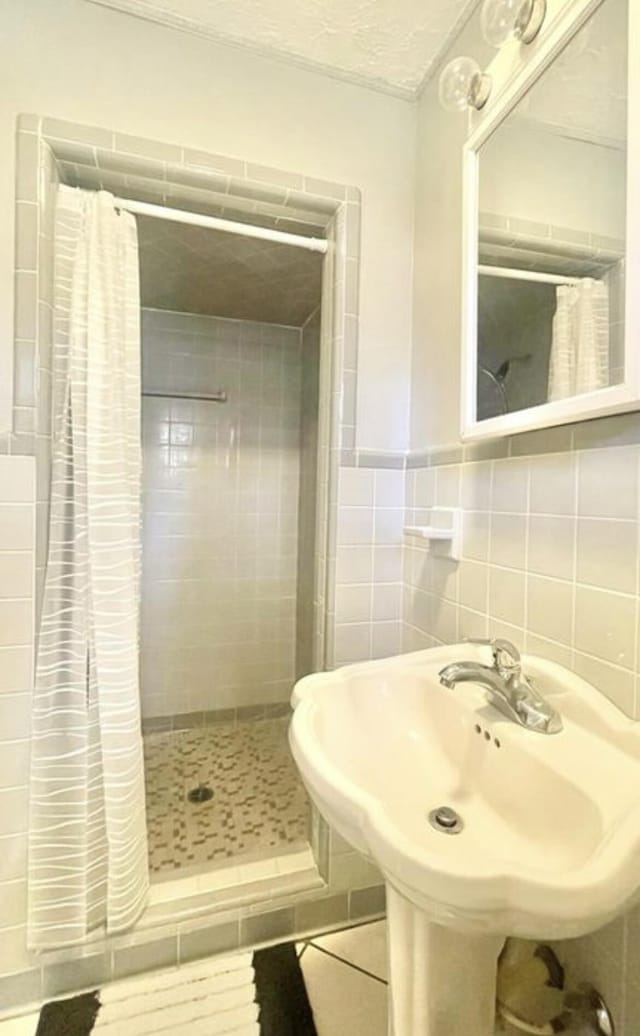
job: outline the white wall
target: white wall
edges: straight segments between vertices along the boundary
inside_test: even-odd
[[[625,193],[626,173],[626,152],[584,141],[571,139],[524,121],[504,123],[484,145],[480,165],[480,211],[572,229],[587,233],[624,239],[626,215]]]
[[[11,0],[2,4],[0,136],[3,156],[12,156],[16,114],[32,112],[100,126],[237,157],[360,187],[363,196],[361,302],[361,334],[358,445],[375,449],[400,448],[406,444],[412,257],[415,107],[411,103],[259,57],[77,0]],[[0,170],[0,206],[6,231],[0,239],[0,385],[5,377],[12,337],[13,217],[14,167],[5,157]]]

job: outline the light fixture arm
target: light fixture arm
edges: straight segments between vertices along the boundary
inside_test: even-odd
[[[523,8],[516,22],[515,33],[516,37],[524,44],[530,44],[536,39],[543,25],[547,11],[547,0],[530,0],[529,4]]]

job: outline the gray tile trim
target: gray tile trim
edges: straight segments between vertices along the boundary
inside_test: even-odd
[[[291,936],[295,933],[295,909],[290,907],[265,913],[258,914],[242,918],[240,924],[240,945],[245,946],[252,946]]]
[[[463,457],[465,462],[474,462],[486,460],[503,458],[509,455],[509,440],[506,438],[483,442],[471,443],[465,443],[463,449]]]
[[[430,460],[431,466],[440,466],[461,463],[463,459],[463,448],[462,444],[454,444],[440,446],[433,448],[430,452]]]
[[[420,451],[418,452],[408,452],[406,459],[406,469],[413,469],[427,467],[431,466],[429,451]]]
[[[147,971],[163,968],[170,967],[178,963],[178,941],[177,936],[171,936],[167,938],[116,949],[113,954],[113,964],[112,977],[117,979]]]
[[[62,140],[91,145],[102,148],[111,149],[114,145],[114,134],[110,131],[96,127],[91,127],[62,120],[50,118],[43,118],[41,126],[43,136],[50,141]]]
[[[349,894],[349,915],[351,919],[384,916],[386,906],[385,885],[377,885],[366,888],[353,890]]]
[[[40,969],[33,969],[0,978],[0,1000],[3,1010],[41,1001],[43,996],[42,981],[42,974]]]
[[[50,964],[43,969],[43,993],[44,999],[64,993],[80,991],[84,989],[95,988],[106,982],[112,977],[111,963],[111,954],[108,950],[100,953],[84,957],[79,957],[66,961]]]
[[[606,448],[624,445],[634,445],[640,443],[640,413],[633,412],[582,422],[573,427],[573,445],[576,450],[599,448]]]
[[[355,450],[356,462],[355,466],[363,468],[403,469],[405,466],[405,452],[380,452],[365,450]]]
[[[220,953],[228,952],[238,948],[240,944],[240,926],[238,920],[226,923],[198,928],[188,931],[180,932],[178,946],[179,962],[183,963],[214,955]]]
[[[288,699],[284,702],[243,706],[214,710],[142,718],[142,728],[143,734],[181,730],[232,722],[240,722],[252,719],[260,719],[275,718],[289,715],[292,710]]]
[[[349,919],[349,909],[348,894],[345,892],[323,898],[300,903],[295,909],[295,927],[296,931],[318,930],[324,928],[337,925]]]
[[[554,452],[562,452],[570,450],[572,445],[573,426],[565,425],[524,433],[509,439],[511,456],[523,456]]]

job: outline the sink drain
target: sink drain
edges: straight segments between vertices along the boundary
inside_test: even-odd
[[[208,786],[202,784],[188,792],[187,797],[188,801],[192,803],[203,803],[213,799],[213,790]]]
[[[428,818],[432,827],[441,833],[450,834],[458,834],[463,830],[464,822],[457,812],[448,806],[441,806],[431,811]]]

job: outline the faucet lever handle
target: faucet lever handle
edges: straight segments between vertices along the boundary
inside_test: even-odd
[[[496,668],[509,671],[518,671],[520,668],[520,653],[516,646],[511,642],[502,638],[465,638],[465,642],[491,647],[492,651],[494,664]]]

